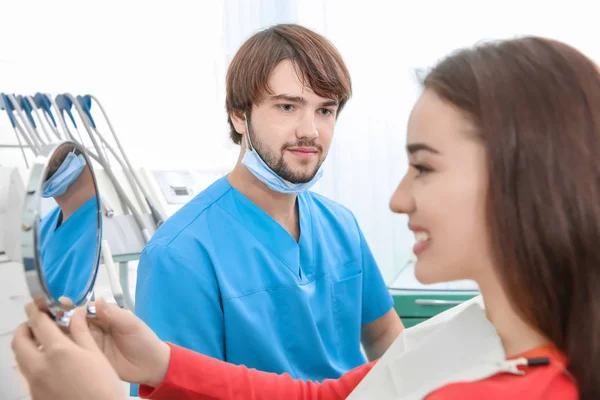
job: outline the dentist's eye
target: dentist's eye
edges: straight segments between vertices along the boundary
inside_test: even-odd
[[[433,169],[428,166],[421,164],[411,164],[411,167],[418,171],[417,177],[428,173],[433,171]]]
[[[295,107],[293,105],[289,104],[283,104],[278,106],[282,111],[286,112],[290,112],[294,111]]]
[[[322,115],[327,116],[333,116],[335,112],[329,109],[321,109],[320,112]]]

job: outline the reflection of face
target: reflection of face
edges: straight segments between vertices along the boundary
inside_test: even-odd
[[[312,179],[325,159],[333,136],[336,114],[338,106],[336,101],[318,96],[309,88],[302,84],[291,61],[282,61],[272,72],[267,83],[273,94],[268,94],[262,103],[253,107],[249,124],[251,143],[265,163],[282,178],[293,183],[305,183]]]
[[[414,251],[418,258],[415,268],[416,278],[424,284],[464,279],[477,279],[483,271],[491,271],[491,251],[488,245],[488,233],[485,208],[488,182],[485,148],[478,138],[470,121],[455,107],[444,101],[432,90],[425,90],[413,109],[408,125],[407,146],[411,167],[400,183],[391,200],[390,207],[394,212],[408,214],[410,227],[415,233],[417,240]]]
[[[68,145],[63,145],[58,148],[55,152],[51,158],[48,163],[48,170],[45,181],[53,176],[64,161],[69,153],[73,150],[73,147]]]

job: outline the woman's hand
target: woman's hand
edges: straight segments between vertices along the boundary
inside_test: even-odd
[[[18,327],[13,337],[12,346],[20,370],[28,382],[31,396],[35,400],[53,399],[70,400],[122,400],[126,398],[121,382],[109,362],[97,345],[89,330],[84,309],[77,310],[71,322],[70,339],[46,313],[40,311],[32,302],[25,307],[28,321]]]
[[[116,306],[107,304],[102,298],[96,302],[96,318],[88,320],[91,333],[100,349],[110,362],[122,380],[134,383],[145,384],[156,388],[166,375],[170,358],[170,347],[158,338],[154,332],[142,321],[132,313]]]

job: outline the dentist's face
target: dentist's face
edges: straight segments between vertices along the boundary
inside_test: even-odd
[[[390,206],[393,212],[408,214],[410,229],[415,232],[416,241],[414,252],[418,259],[415,269],[417,279],[424,284],[464,279],[473,279],[479,281],[482,275],[490,274],[492,263],[491,250],[488,243],[488,233],[485,210],[488,182],[486,152],[473,125],[459,109],[444,101],[433,90],[425,90],[413,109],[408,125],[407,146],[410,167],[391,199]]]
[[[286,60],[277,65],[269,77],[268,86],[273,94],[266,94],[264,102],[253,107],[248,123],[251,143],[264,162],[279,176],[293,183],[305,183],[313,178],[326,157],[332,140],[338,106],[335,100],[320,97],[302,83],[293,64]]]
[[[45,179],[46,180],[50,179],[56,172],[64,162],[68,154],[73,150],[72,146],[66,145],[61,145],[55,152],[48,162],[48,170]]]

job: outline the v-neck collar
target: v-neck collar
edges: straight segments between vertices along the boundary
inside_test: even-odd
[[[235,205],[233,209],[237,214],[237,220],[254,236],[288,267],[299,281],[306,281],[308,276],[312,271],[313,248],[312,243],[313,234],[312,229],[312,215],[304,192],[297,195],[298,216],[300,228],[300,235],[297,243],[287,230],[263,210],[230,184],[225,176],[225,180],[229,186],[232,194],[232,199]],[[305,260],[307,265],[302,265],[301,260]]]

